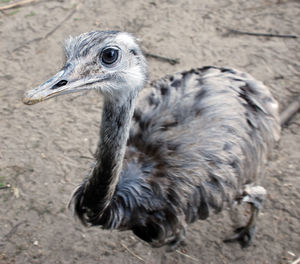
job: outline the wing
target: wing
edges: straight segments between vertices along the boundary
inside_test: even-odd
[[[168,76],[153,83],[142,91],[139,98],[132,123],[131,130],[124,162],[124,168],[117,189],[116,196],[125,206],[131,216],[135,215],[134,211],[138,208],[139,219],[133,221],[134,225],[142,219],[146,220],[150,212],[160,214],[155,217],[166,220],[169,215],[185,215],[185,222],[192,222],[199,218],[204,219],[208,216],[211,209],[217,212],[221,210],[226,202],[231,203],[241,191],[243,185],[254,181],[260,173],[267,156],[268,151],[279,137],[280,129],[277,111],[278,105],[266,87],[251,76],[236,70],[212,67],[206,67]],[[148,235],[143,234],[144,240]]]
[[[203,68],[168,76],[163,79],[153,82],[149,88],[145,88],[139,99],[135,113],[128,145],[136,149],[141,153],[138,162],[152,162],[152,173],[148,181],[152,182],[168,176],[170,180],[168,184],[175,190],[193,188],[206,182],[217,181],[235,191],[226,190],[226,195],[229,199],[238,188],[246,183],[253,181],[259,174],[268,152],[275,141],[279,139],[280,128],[278,120],[278,104],[271,95],[267,87],[249,75],[236,70],[212,67]],[[181,186],[173,188],[174,182]],[[164,186],[166,180],[162,180]]]

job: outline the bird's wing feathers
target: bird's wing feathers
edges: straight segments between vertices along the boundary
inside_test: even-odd
[[[279,137],[280,128],[278,124],[277,103],[263,84],[255,80],[252,76],[235,70],[212,67],[206,67],[168,76],[163,79],[153,82],[150,87],[143,90],[140,96],[133,118],[126,156],[123,175],[118,185],[120,196],[127,183],[130,188],[133,196],[141,189],[135,190],[137,185],[143,186],[151,191],[150,200],[157,196],[159,201],[166,201],[165,205],[158,203],[151,203],[146,196],[140,202],[151,210],[163,206],[178,208],[183,208],[188,222],[207,216],[210,206],[218,211],[222,209],[224,202],[233,200],[243,185],[254,180],[259,173],[266,158],[267,150]],[[139,164],[138,170],[130,172],[131,168],[129,164]],[[137,182],[130,186],[133,181]]]

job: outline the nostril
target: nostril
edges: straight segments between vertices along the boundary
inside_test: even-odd
[[[69,82],[65,80],[62,80],[60,81],[54,85],[51,89],[56,89],[67,84]]]

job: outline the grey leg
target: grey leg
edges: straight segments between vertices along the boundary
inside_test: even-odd
[[[244,248],[250,246],[253,240],[256,224],[256,220],[263,201],[266,195],[266,191],[263,187],[259,186],[254,186],[246,185],[245,188],[241,201],[249,203],[251,207],[251,215],[249,220],[246,226],[238,228],[235,231],[236,234],[229,238],[224,240],[224,242],[239,242],[242,247]]]

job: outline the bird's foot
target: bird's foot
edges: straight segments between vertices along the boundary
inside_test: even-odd
[[[174,239],[173,241],[169,242],[166,250],[168,252],[172,252],[177,249],[177,248],[181,246],[185,247],[188,244],[183,240],[176,240]]]
[[[185,241],[185,228],[182,228],[182,229],[178,231],[174,237],[168,241],[167,246],[168,244],[167,251],[167,252],[171,252],[175,250],[179,247],[181,246],[185,246],[187,245]]]
[[[244,248],[249,247],[252,243],[255,231],[255,225],[253,225],[253,226],[249,228],[248,226],[241,227],[236,229],[234,235],[224,240],[225,243],[235,242],[239,242],[242,248]]]

